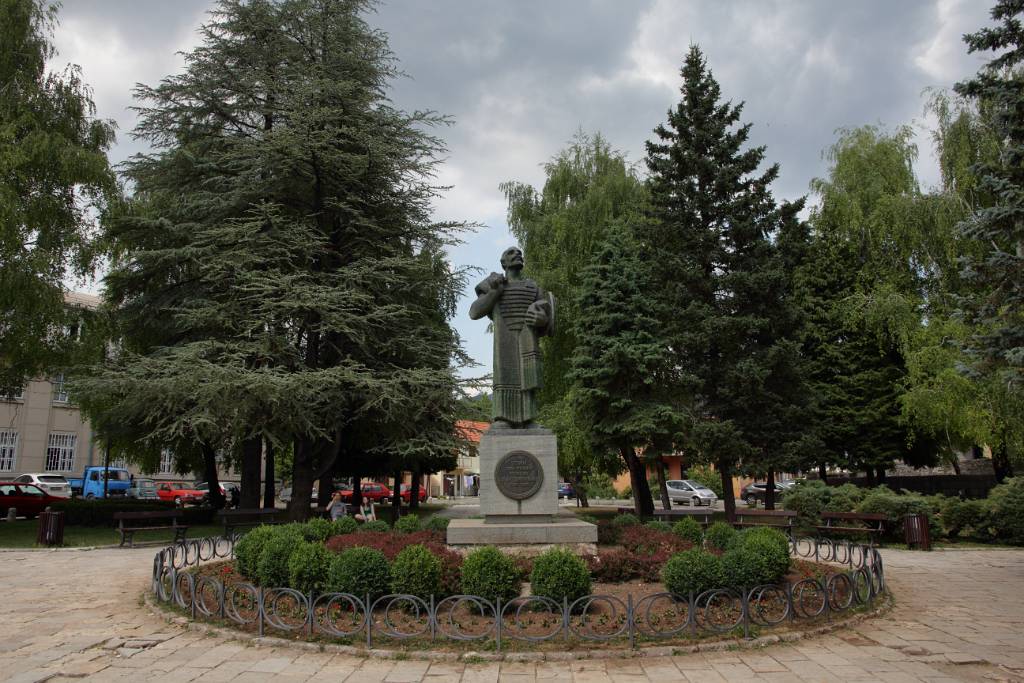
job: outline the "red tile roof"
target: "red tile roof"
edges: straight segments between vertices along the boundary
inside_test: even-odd
[[[490,426],[490,422],[459,420],[456,424],[456,431],[460,437],[472,442],[478,444],[482,435]]]

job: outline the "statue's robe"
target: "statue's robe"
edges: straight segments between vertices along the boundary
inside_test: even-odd
[[[537,391],[541,386],[541,363],[538,338],[548,324],[550,313],[545,295],[536,282],[530,279],[507,281],[498,301],[487,314],[493,323],[493,419],[519,424],[534,420],[537,416]],[[525,321],[527,310],[532,308],[536,316],[536,326],[527,325]],[[490,290],[485,281],[476,287],[476,293],[481,296]]]

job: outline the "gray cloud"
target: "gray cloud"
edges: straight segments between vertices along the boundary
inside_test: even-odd
[[[451,149],[439,179],[455,187],[438,203],[437,216],[482,222],[487,226],[452,253],[454,262],[496,269],[498,251],[509,242],[498,183],[512,179],[539,185],[544,181],[541,164],[559,151],[578,128],[598,130],[634,161],[642,161],[644,141],[678,99],[679,65],[691,42],[700,44],[727,98],[745,101],[744,120],[753,123],[752,143],[767,145],[767,160],[783,165],[776,196],[791,199],[806,194],[809,180],[828,171],[821,152],[834,142],[836,128],[872,123],[895,125],[921,118],[924,87],[946,87],[976,71],[984,57],[966,55],[960,36],[987,23],[987,3],[976,0],[862,0],[855,2],[748,0],[721,3],[677,1],[542,0],[396,0],[382,5],[367,20],[390,35],[390,44],[408,77],[394,82],[391,94],[397,105],[409,109],[431,109],[453,116],[456,125],[441,132]],[[100,116],[116,118],[122,131],[112,157],[119,161],[142,148],[127,135],[133,125],[131,89],[135,82],[153,83],[181,67],[174,53],[196,44],[196,28],[212,4],[209,0],[66,0],[57,37],[60,59],[81,63],[86,81],[94,86]],[[469,322],[464,313],[456,322],[473,356],[487,363],[491,346],[482,324]],[[922,131],[920,174],[927,183],[936,179],[926,136]]]

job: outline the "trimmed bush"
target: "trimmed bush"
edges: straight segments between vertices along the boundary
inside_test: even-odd
[[[720,558],[710,553],[697,549],[692,549],[675,554],[669,558],[662,570],[662,581],[668,590],[681,596],[686,596],[692,591],[696,596],[709,589],[723,587],[724,581],[722,562]]]
[[[346,534],[356,532],[359,528],[359,524],[354,518],[346,516],[333,521],[332,522],[332,529],[330,536]]]
[[[981,500],[961,500],[957,498],[951,498],[945,501],[941,511],[942,522],[947,534],[950,538],[954,538],[964,531],[969,531],[975,535],[983,537],[987,534],[987,527],[988,513],[985,502]]]
[[[302,524],[300,529],[303,536],[307,541],[313,541],[322,543],[334,533],[334,528],[333,524],[330,520],[321,518],[313,518]]]
[[[989,514],[989,523],[998,540],[1016,544],[1024,544],[1024,478],[1017,477],[1009,479],[1003,484],[996,486],[991,492],[988,500]]]
[[[589,594],[591,590],[591,578],[589,570],[585,562],[570,551],[560,548],[552,548],[535,558],[530,578],[532,594],[546,597],[561,605],[565,597],[571,603],[577,599]]]
[[[332,556],[326,549],[322,543],[317,541],[306,541],[298,544],[294,549],[288,561],[288,586],[303,593],[322,592],[327,582]]]
[[[622,529],[631,526],[640,526],[642,523],[639,517],[631,513],[621,513],[612,519],[611,524],[618,529]]]
[[[725,552],[721,557],[722,577],[725,585],[729,587],[750,589],[755,586],[775,582],[774,574],[770,565],[770,560],[751,546],[740,545]]]
[[[391,528],[387,522],[383,520],[372,520],[362,524],[360,530],[364,531],[385,532],[390,531]]]
[[[672,532],[672,526],[666,522],[658,520],[652,520],[645,523],[644,527],[648,529],[660,532]]]
[[[289,572],[289,563],[292,554],[297,546],[304,542],[302,535],[294,527],[299,525],[288,525],[277,527],[264,544],[257,563],[256,577],[261,586],[268,587],[282,587],[287,586],[290,579]]]
[[[867,493],[863,499],[857,507],[857,512],[886,514],[891,524],[890,528],[895,530],[900,528],[904,516],[908,514],[922,514],[928,517],[932,537],[940,537],[943,533],[941,521],[932,506],[929,500],[918,494],[905,491],[899,494],[884,486],[879,486]]]
[[[419,517],[415,515],[406,515],[397,520],[394,526],[394,530],[400,533],[414,533],[421,530],[421,525]]]
[[[518,568],[513,560],[494,547],[483,547],[469,553],[463,562],[461,569],[461,590],[464,594],[480,596],[494,602],[498,597],[506,601],[519,596],[521,589],[521,576]]]
[[[703,530],[701,524],[691,517],[684,517],[676,522],[672,527],[672,532],[683,539],[698,547],[702,544],[703,538]]]
[[[390,571],[392,592],[414,595],[424,600],[429,600],[430,596],[441,594],[441,561],[425,547],[421,545],[412,545],[402,550],[395,558]]]
[[[380,550],[363,547],[354,547],[334,556],[330,563],[325,588],[328,592],[348,593],[362,599],[367,595],[374,599],[389,592],[390,567],[386,558]]]
[[[704,535],[704,539],[709,547],[718,550],[725,550],[728,546],[730,542],[736,535],[736,530],[729,524],[725,522],[714,522],[707,530]]]
[[[258,580],[258,563],[264,547],[267,541],[275,535],[276,527],[269,525],[261,525],[250,530],[236,542],[234,549],[235,559],[235,565],[240,574],[254,581]]]
[[[447,529],[450,522],[450,518],[441,517],[435,514],[429,518],[423,526],[423,529],[444,533]]]
[[[779,530],[767,527],[754,527],[737,534],[730,543],[727,552],[737,549],[752,552],[759,558],[756,566],[759,572],[755,576],[759,583],[774,583],[780,580],[788,573],[791,562],[788,538]],[[740,583],[735,585],[754,585],[747,583]]]

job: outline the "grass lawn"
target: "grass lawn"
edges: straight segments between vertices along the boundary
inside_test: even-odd
[[[80,547],[114,545],[120,544],[120,536],[113,527],[95,527],[67,526],[64,535],[65,547]],[[38,520],[18,520],[12,523],[4,521],[0,523],[0,548],[34,548],[38,527]],[[135,544],[158,541],[170,543],[174,536],[172,531],[140,531],[135,533]],[[191,526],[188,531],[187,538],[196,538],[221,535],[222,525],[204,525],[202,526]]]

